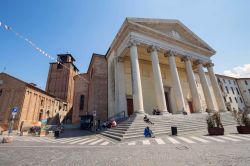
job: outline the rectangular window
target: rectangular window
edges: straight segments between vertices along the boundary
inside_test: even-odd
[[[248,90],[250,94],[250,89],[248,89]]]
[[[234,91],[233,87],[231,87],[232,93],[235,94]]]
[[[3,90],[1,88],[0,91],[0,97],[2,94]]]
[[[229,91],[226,85],[225,87],[227,92],[229,95]]]
[[[229,84],[231,84],[231,80],[228,80]]]
[[[220,88],[223,93],[224,91],[222,85],[220,85]]]
[[[233,98],[229,97],[230,102],[232,103],[232,99]]]
[[[234,85],[236,85],[236,81],[234,81]]]
[[[80,98],[80,111],[83,111],[84,107],[84,95],[81,95]]]
[[[223,82],[226,83],[225,79],[223,79]]]
[[[219,78],[217,78],[217,81],[220,83],[221,82]]]
[[[236,103],[238,103],[238,101],[236,97],[235,98]]]
[[[248,85],[247,79],[246,81],[245,79],[245,84]]]
[[[236,88],[237,94],[239,95],[240,94],[238,88]]]
[[[239,97],[241,102],[242,104],[243,102],[243,101],[241,97]]]
[[[224,97],[224,101],[227,102],[226,99],[226,97]]]

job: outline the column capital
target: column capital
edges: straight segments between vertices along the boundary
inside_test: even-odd
[[[124,62],[124,57],[119,56],[117,57],[116,58],[117,62]]]
[[[180,59],[185,62],[188,61],[192,61],[193,59],[193,57],[191,56],[185,56]]]
[[[207,64],[206,62],[205,67],[213,67],[214,65],[214,63],[210,62],[208,63]]]
[[[203,60],[199,59],[195,61],[196,66],[197,65],[201,65],[200,64],[203,66],[206,64]]]
[[[176,51],[175,53],[173,50],[169,50],[165,52],[164,55],[165,57],[174,56],[176,55]]]
[[[140,44],[137,40],[132,39],[128,41],[127,45],[130,49],[131,46],[136,46]]]
[[[156,46],[152,45],[147,48],[147,52],[150,53],[154,51],[160,51],[160,48]]]

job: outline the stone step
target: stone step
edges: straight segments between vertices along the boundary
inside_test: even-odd
[[[121,137],[110,134],[103,132],[99,134],[101,134],[101,135],[114,139],[118,141],[122,141],[123,139],[123,137]]]

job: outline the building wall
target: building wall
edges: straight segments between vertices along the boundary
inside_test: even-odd
[[[107,62],[105,57],[103,56],[95,56],[91,65],[89,69],[89,92],[88,109],[88,113],[92,114],[94,110],[95,112],[96,110],[96,119],[102,121],[107,120],[108,116],[108,92],[107,85],[108,87],[107,78]]]
[[[18,107],[19,111],[16,116],[17,119],[19,119],[21,114],[22,106],[24,100],[24,96],[26,87],[24,83],[14,79],[11,77],[10,77],[4,73],[0,73],[0,127],[4,128],[2,129],[7,129],[9,121],[11,118],[11,109],[14,107]],[[14,126],[16,126],[17,122]]]
[[[243,79],[237,79],[237,82],[239,86],[242,96],[247,108],[250,108],[250,78],[247,78]]]
[[[21,123],[23,127],[30,127],[36,125],[41,125],[40,120],[44,119],[48,119],[49,124],[57,123],[63,120],[66,114],[67,110],[67,104],[61,100],[57,99],[53,96],[48,94],[44,91],[38,88],[26,83],[11,76],[6,74],[1,73],[0,76],[1,83],[0,86],[0,91],[2,91],[0,98],[0,124],[5,130],[8,125],[11,115],[11,108],[18,107],[19,111],[15,118],[14,129],[20,129]],[[58,117],[58,119],[55,118]]]
[[[74,87],[75,85],[74,92],[74,101],[73,106],[72,123],[75,124],[76,124],[80,122],[80,115],[84,115],[88,114],[88,74],[86,73],[84,74],[80,74],[79,76],[75,76],[74,79]],[[83,94],[84,97],[83,106],[80,106],[81,102],[79,101],[82,99],[80,99]],[[79,109],[82,108],[84,109]]]
[[[55,99],[52,97],[38,91],[34,89],[27,87],[26,90],[26,92],[24,96],[24,100],[23,104],[22,111],[19,123],[24,122],[24,126],[29,126],[38,125],[38,122],[43,119],[52,119],[53,115],[54,116],[58,109],[56,106]],[[42,113],[41,117],[40,114],[40,113]]]
[[[217,75],[217,79],[221,90],[223,95],[224,100],[226,105],[226,107],[228,111],[237,110],[241,109],[242,110],[245,106],[244,99],[243,101],[241,89],[238,85],[237,83],[237,79],[235,78],[225,76]]]

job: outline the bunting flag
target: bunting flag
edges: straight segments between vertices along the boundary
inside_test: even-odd
[[[70,70],[70,68],[58,61],[52,56],[47,53],[43,50],[37,46],[36,45],[35,43],[30,40],[14,30],[14,29],[9,26],[5,24],[3,24],[0,20],[0,27],[2,27],[6,30],[12,31],[15,35],[22,39],[30,45],[36,50],[40,53],[52,60],[55,61],[55,59],[57,64],[61,64],[63,66],[67,69]],[[88,82],[89,82],[89,81],[79,75],[81,73],[77,72],[78,76],[77,74],[78,77],[83,79]]]

